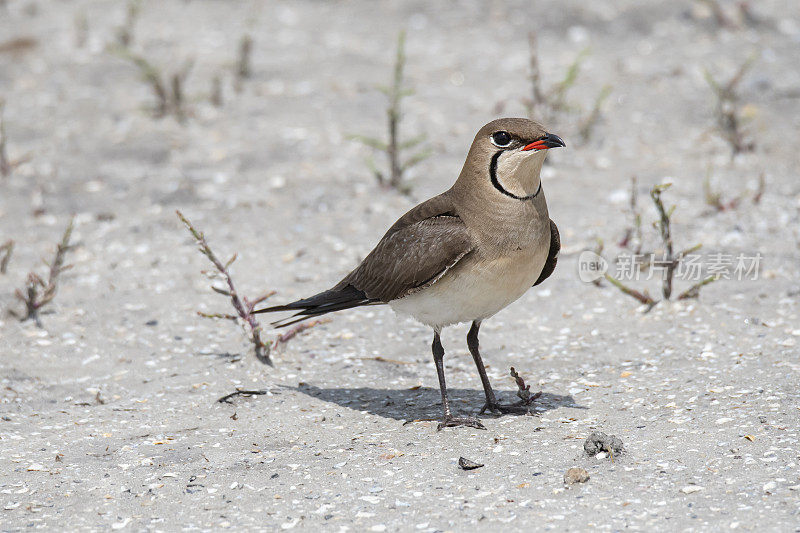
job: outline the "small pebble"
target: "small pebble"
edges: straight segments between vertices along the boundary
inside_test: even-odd
[[[464,470],[472,470],[483,467],[484,465],[475,462],[460,456],[458,463],[459,467]]]
[[[579,483],[583,483],[587,482],[590,478],[589,473],[583,468],[574,467],[567,470],[564,476],[564,483],[568,485]]]

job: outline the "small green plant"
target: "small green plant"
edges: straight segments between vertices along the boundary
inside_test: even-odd
[[[405,141],[400,140],[400,127],[402,120],[402,100],[414,92],[405,87],[404,78],[404,70],[406,61],[405,50],[405,32],[401,31],[398,36],[397,48],[392,82],[391,86],[378,88],[387,96],[388,104],[386,112],[387,116],[388,141],[368,136],[354,135],[350,137],[371,148],[386,155],[388,164],[388,171],[379,170],[372,160],[367,161],[380,186],[393,188],[405,194],[410,193],[410,187],[404,178],[406,171],[431,155],[432,151],[428,148],[423,148],[407,158],[403,159],[400,153],[415,149],[426,140],[426,136],[422,134]]]
[[[722,138],[728,143],[731,148],[733,156],[743,152],[755,150],[755,143],[747,138],[745,127],[748,118],[745,112],[745,107],[741,103],[741,97],[738,93],[738,86],[746,74],[753,65],[758,56],[752,54],[739,68],[735,74],[726,83],[719,83],[706,68],[704,72],[705,78],[715,95],[715,110],[717,130]]]
[[[67,252],[73,248],[70,242],[75,220],[71,219],[56,250],[55,256],[52,262],[46,264],[49,268],[46,282],[40,275],[33,271],[29,273],[27,283],[24,289],[17,289],[14,296],[25,305],[25,313],[19,315],[13,312],[11,313],[22,321],[33,319],[37,326],[41,327],[39,314],[42,308],[51,302],[56,297],[59,279],[61,274],[73,266],[64,264]],[[13,246],[12,242],[0,267],[0,271],[6,266]]]
[[[184,84],[194,64],[192,60],[186,61],[180,69],[165,77],[160,70],[145,58],[125,47],[117,46],[111,49],[115,54],[136,66],[142,78],[151,88],[156,102],[153,108],[153,115],[159,118],[172,114],[181,122],[186,119],[187,113]]]
[[[547,122],[554,120],[559,113],[568,112],[581,112],[581,108],[569,103],[567,97],[570,90],[577,81],[582,64],[589,54],[589,48],[584,49],[578,53],[574,60],[567,68],[561,80],[547,89],[543,87],[542,77],[538,53],[538,42],[535,32],[530,32],[528,36],[529,50],[529,68],[530,96],[522,101],[528,117],[532,119]],[[594,100],[592,107],[588,114],[580,120],[579,134],[584,142],[589,140],[602,115],[602,108],[612,91],[612,86],[604,85]]]
[[[582,63],[589,54],[588,48],[581,51],[567,69],[562,79],[547,89],[543,87],[541,71],[538,53],[538,42],[535,32],[530,32],[528,36],[529,46],[529,66],[530,94],[529,98],[523,100],[523,104],[529,117],[538,120],[551,120],[557,113],[575,109],[567,103],[567,94],[574,85],[578,77]]]
[[[599,121],[602,113],[602,107],[604,103],[610,95],[612,91],[612,87],[608,85],[603,86],[595,99],[593,106],[589,114],[582,120],[579,133],[583,141],[586,142],[590,139],[595,127]]]

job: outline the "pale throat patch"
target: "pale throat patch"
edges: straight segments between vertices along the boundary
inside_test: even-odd
[[[534,152],[514,150],[505,152],[499,157],[497,168],[497,179],[503,188],[515,195],[523,197],[531,195],[537,191],[540,181],[540,173],[547,151],[543,150]]]

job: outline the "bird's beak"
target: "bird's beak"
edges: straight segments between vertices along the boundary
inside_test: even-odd
[[[536,150],[536,151],[559,147],[565,147],[566,145],[564,141],[558,136],[554,134],[547,133],[543,138],[529,144],[522,148],[522,151]]]

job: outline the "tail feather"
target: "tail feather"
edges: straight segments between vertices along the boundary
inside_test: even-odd
[[[365,293],[349,285],[340,288],[336,287],[313,296],[283,305],[268,307],[254,311],[254,313],[261,313],[287,311],[298,311],[289,317],[273,322],[272,325],[276,327],[284,327],[312,317],[324,315],[328,313],[361,306],[379,304],[379,300],[368,298]]]

